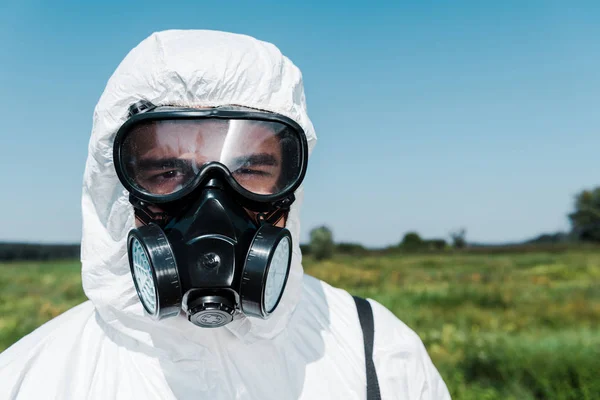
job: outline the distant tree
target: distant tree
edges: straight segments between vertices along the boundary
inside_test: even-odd
[[[579,240],[586,241],[600,242],[600,186],[590,190],[584,190],[575,196],[575,211],[569,215],[572,226],[574,236]]]
[[[465,228],[461,228],[457,230],[450,233],[451,242],[453,247],[459,249],[465,248],[467,243],[466,240],[466,230]]]
[[[413,232],[407,232],[404,236],[400,244],[400,248],[407,250],[415,250],[419,249],[423,247],[423,241],[417,232],[411,231]]]
[[[334,252],[335,248],[332,231],[328,227],[324,226],[319,227],[315,228],[310,231],[310,253],[318,260],[322,260],[326,259],[331,258]]]

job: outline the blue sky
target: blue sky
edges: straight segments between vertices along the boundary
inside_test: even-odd
[[[373,247],[397,243],[406,231],[416,230],[424,237],[447,237],[451,230],[465,226],[468,240],[482,242],[518,241],[544,232],[568,229],[567,213],[571,210],[575,193],[584,188],[600,185],[598,170],[600,142],[600,2],[592,1],[574,3],[550,0],[490,2],[463,1],[381,2],[236,2],[115,2],[6,2],[0,6],[0,33],[3,45],[0,60],[0,144],[2,151],[0,240],[76,242],[81,236],[80,195],[93,109],[110,75],[128,51],[152,32],[171,28],[224,30],[251,35],[276,44],[303,72],[309,112],[320,137],[305,180],[306,196],[302,212],[304,240],[311,228],[324,223],[332,228],[337,241],[356,241]]]

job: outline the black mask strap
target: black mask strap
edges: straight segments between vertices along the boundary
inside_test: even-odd
[[[291,206],[295,200],[295,197],[292,193],[291,195],[277,202],[273,205],[273,209],[269,212],[265,213],[258,213],[256,218],[258,223],[268,223],[272,225],[276,225],[282,218],[286,217],[289,212]]]
[[[149,209],[146,203],[131,194],[130,193],[129,200],[134,208],[136,218],[146,225],[153,223],[163,227],[166,225],[170,218],[169,214],[165,212],[154,212]],[[256,219],[259,224],[268,223],[275,226],[282,218],[287,217],[291,206],[295,200],[294,194],[291,195],[273,204],[272,210],[266,213],[258,213]]]
[[[154,212],[150,210],[147,206],[147,204],[134,196],[130,194],[129,199],[130,203],[133,205],[136,218],[146,225],[148,225],[151,223],[155,223],[160,226],[164,226],[168,222],[169,218],[168,214],[164,212]]]

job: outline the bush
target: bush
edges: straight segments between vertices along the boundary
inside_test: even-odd
[[[423,241],[417,232],[409,232],[404,235],[403,239],[400,244],[401,249],[412,251],[417,250],[423,247]]]
[[[429,250],[438,251],[443,250],[446,248],[447,244],[445,240],[443,239],[432,239],[430,240],[424,240],[423,243],[423,247]]]
[[[331,258],[334,252],[335,246],[332,233],[330,229],[326,226],[323,226],[312,229],[310,233],[310,253],[318,260],[322,260],[326,259]]]
[[[356,243],[339,243],[338,245],[337,243],[335,250],[339,253],[343,254],[356,255],[363,255],[368,253],[368,249],[365,248],[365,247],[360,244]]]
[[[78,244],[67,245],[41,244],[17,243],[0,243],[0,261],[36,260],[76,259],[80,257],[80,245]]]
[[[310,245],[308,244],[300,244],[300,248],[302,255],[304,255],[305,256],[310,254]]]

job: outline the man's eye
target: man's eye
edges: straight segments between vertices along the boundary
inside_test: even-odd
[[[266,171],[261,170],[257,169],[247,168],[238,168],[238,169],[234,171],[234,175],[244,175],[265,176],[269,176],[270,174]]]
[[[175,170],[169,170],[164,172],[153,174],[150,179],[157,180],[164,180],[177,178],[181,176],[185,175],[183,171],[174,169]]]

